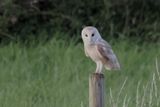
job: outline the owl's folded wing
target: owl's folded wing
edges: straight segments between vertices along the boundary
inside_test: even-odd
[[[97,43],[96,45],[99,55],[101,56],[101,60],[105,66],[106,69],[113,70],[119,70],[120,68],[120,66],[116,56],[113,51],[111,47],[108,43],[103,41],[104,42]]]

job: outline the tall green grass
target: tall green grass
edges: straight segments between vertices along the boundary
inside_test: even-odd
[[[37,45],[27,47],[22,45],[19,43],[11,43],[8,45],[0,47],[0,107],[88,107],[88,77],[95,69],[95,65],[89,58],[85,57],[82,42],[75,45],[74,41],[67,42],[62,40],[53,39],[46,43],[40,43]],[[122,67],[121,71],[105,71],[106,101],[106,107],[160,107],[160,66],[160,50],[158,45],[150,44],[141,46],[125,41],[109,41],[118,57]]]

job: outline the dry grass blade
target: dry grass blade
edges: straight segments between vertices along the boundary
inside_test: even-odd
[[[159,99],[157,101],[157,107],[159,107],[160,105],[160,96]]]
[[[137,86],[136,99],[136,107],[140,106],[139,105],[139,89],[141,82],[142,81],[139,81]]]
[[[126,104],[126,107],[129,107],[129,103],[131,99],[130,97],[129,97]]]
[[[153,94],[153,88],[154,82],[153,84],[154,78],[155,73],[154,75],[153,73],[153,78],[151,84],[150,92],[149,97],[149,107],[152,107]]]
[[[83,101],[81,101],[81,107],[84,107]]]
[[[155,95],[156,99],[158,96],[157,90],[159,90],[157,88],[157,84],[155,78],[155,74],[153,74],[153,82]]]
[[[157,56],[155,61],[156,63],[156,69],[159,80],[160,82],[160,75],[159,70]]]
[[[113,97],[112,90],[110,87],[110,99],[111,97],[110,102],[112,106],[112,107],[116,107],[115,104]]]
[[[127,95],[126,94],[123,102],[123,107],[127,107],[126,104]]]
[[[125,81],[124,81],[122,86],[118,94],[117,100],[116,101],[116,105],[118,105],[120,94],[121,96],[122,90],[123,90],[125,85],[128,78],[126,77]]]
[[[144,92],[143,95],[141,103],[142,101],[141,106],[141,107],[145,107],[145,98],[147,93],[148,83],[147,84],[144,88],[143,86],[143,90]]]

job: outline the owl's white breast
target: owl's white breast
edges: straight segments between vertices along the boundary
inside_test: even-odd
[[[91,59],[95,62],[100,61],[100,57],[98,51],[96,47],[96,45],[89,45],[91,46],[87,46],[85,47],[88,54]]]

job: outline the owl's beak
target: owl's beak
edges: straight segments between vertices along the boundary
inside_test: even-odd
[[[93,45],[94,43],[95,42],[91,40],[89,41],[90,45]]]

